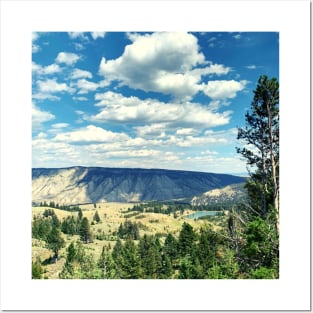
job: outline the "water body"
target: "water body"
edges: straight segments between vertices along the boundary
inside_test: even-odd
[[[196,212],[192,214],[186,216],[186,218],[191,219],[197,219],[204,216],[216,216],[224,213],[221,211],[199,211],[197,212]]]

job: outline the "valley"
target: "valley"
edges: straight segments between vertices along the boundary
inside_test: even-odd
[[[139,237],[147,236],[156,236],[163,242],[168,234],[172,234],[177,239],[185,221],[197,232],[206,225],[210,224],[214,230],[218,230],[225,226],[226,216],[211,216],[207,219],[202,219],[190,218],[190,214],[198,214],[190,205],[179,205],[170,213],[167,212],[170,205],[156,202],[150,203],[126,203],[110,202],[102,203],[86,204],[76,206],[81,208],[82,215],[90,221],[90,227],[93,238],[91,242],[85,245],[87,253],[95,259],[99,258],[103,248],[107,251],[111,251],[119,238],[118,233],[120,226],[126,223],[131,223],[138,226],[139,230]],[[66,234],[62,232],[62,236],[65,241],[65,245],[60,249],[58,262],[48,261],[53,259],[53,252],[47,248],[44,240],[36,238],[32,238],[32,263],[39,259],[44,265],[45,263],[43,277],[47,279],[58,279],[66,261],[67,249],[72,242],[79,242],[80,238],[79,234]],[[53,210],[61,225],[61,230],[63,224],[66,219],[72,217],[77,220],[79,212],[72,212],[48,206],[34,206],[32,209],[33,220],[42,218],[46,211]],[[95,212],[99,214],[100,219],[99,223],[94,221]],[[160,212],[156,213],[150,211],[157,210],[156,207],[161,207]]]
[[[213,262],[227,262],[230,253],[227,233],[230,210],[238,209],[241,202],[245,201],[244,178],[231,175],[167,170],[92,168],[75,167],[60,169],[33,169],[32,241],[32,258],[33,278],[57,279],[82,278],[88,279],[111,278],[116,279],[139,278],[212,278],[225,275],[214,272]],[[239,275],[235,267],[233,276]],[[225,255],[225,260],[218,255]],[[202,249],[207,250],[204,256]]]

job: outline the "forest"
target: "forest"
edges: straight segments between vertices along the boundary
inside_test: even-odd
[[[242,144],[235,149],[246,161],[250,174],[245,186],[248,196],[244,203],[229,203],[225,206],[197,207],[182,203],[154,203],[150,205],[139,203],[121,213],[124,217],[117,228],[106,232],[96,231],[96,226],[106,223],[107,215],[98,213],[99,205],[94,203],[92,216],[87,216],[80,206],[62,206],[55,203],[42,203],[43,213],[33,215],[32,226],[32,238],[40,243],[53,254],[49,258],[43,260],[38,256],[32,260],[32,279],[48,278],[45,273],[47,265],[55,263],[63,264],[58,273],[59,279],[275,279],[279,278],[279,95],[279,85],[276,78],[270,79],[266,76],[261,76],[258,81],[251,107],[245,116],[246,125],[238,130],[237,140]],[[178,231],[171,231],[165,224],[162,231],[148,232],[148,224],[143,222],[144,214],[149,214],[149,225],[160,224],[162,216],[170,216]],[[185,213],[190,210],[195,211],[204,210],[223,211],[223,215],[192,221],[183,218]],[[90,245],[95,241],[100,242],[105,241],[98,254],[91,253]],[[68,215],[60,219],[54,209],[66,211]]]

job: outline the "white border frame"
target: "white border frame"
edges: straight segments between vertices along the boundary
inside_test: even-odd
[[[310,142],[310,1],[89,1],[23,1],[1,1],[1,94],[1,291],[2,310],[250,310],[310,310],[310,217]],[[281,263],[280,280],[218,280],[157,281],[149,280],[124,281],[118,280],[31,280],[31,113],[31,31],[135,31],[156,31],[280,31],[281,154]],[[300,219],[294,212],[301,214]]]

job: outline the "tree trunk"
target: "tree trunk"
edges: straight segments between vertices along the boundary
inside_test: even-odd
[[[276,231],[279,232],[279,188],[276,177],[276,164],[274,156],[274,144],[273,131],[272,126],[273,128],[272,121],[272,113],[270,109],[270,105],[267,101],[266,108],[267,106],[268,122],[269,135],[270,143],[270,154],[271,168],[272,174],[271,176],[273,188],[273,204],[275,212],[276,220]]]

